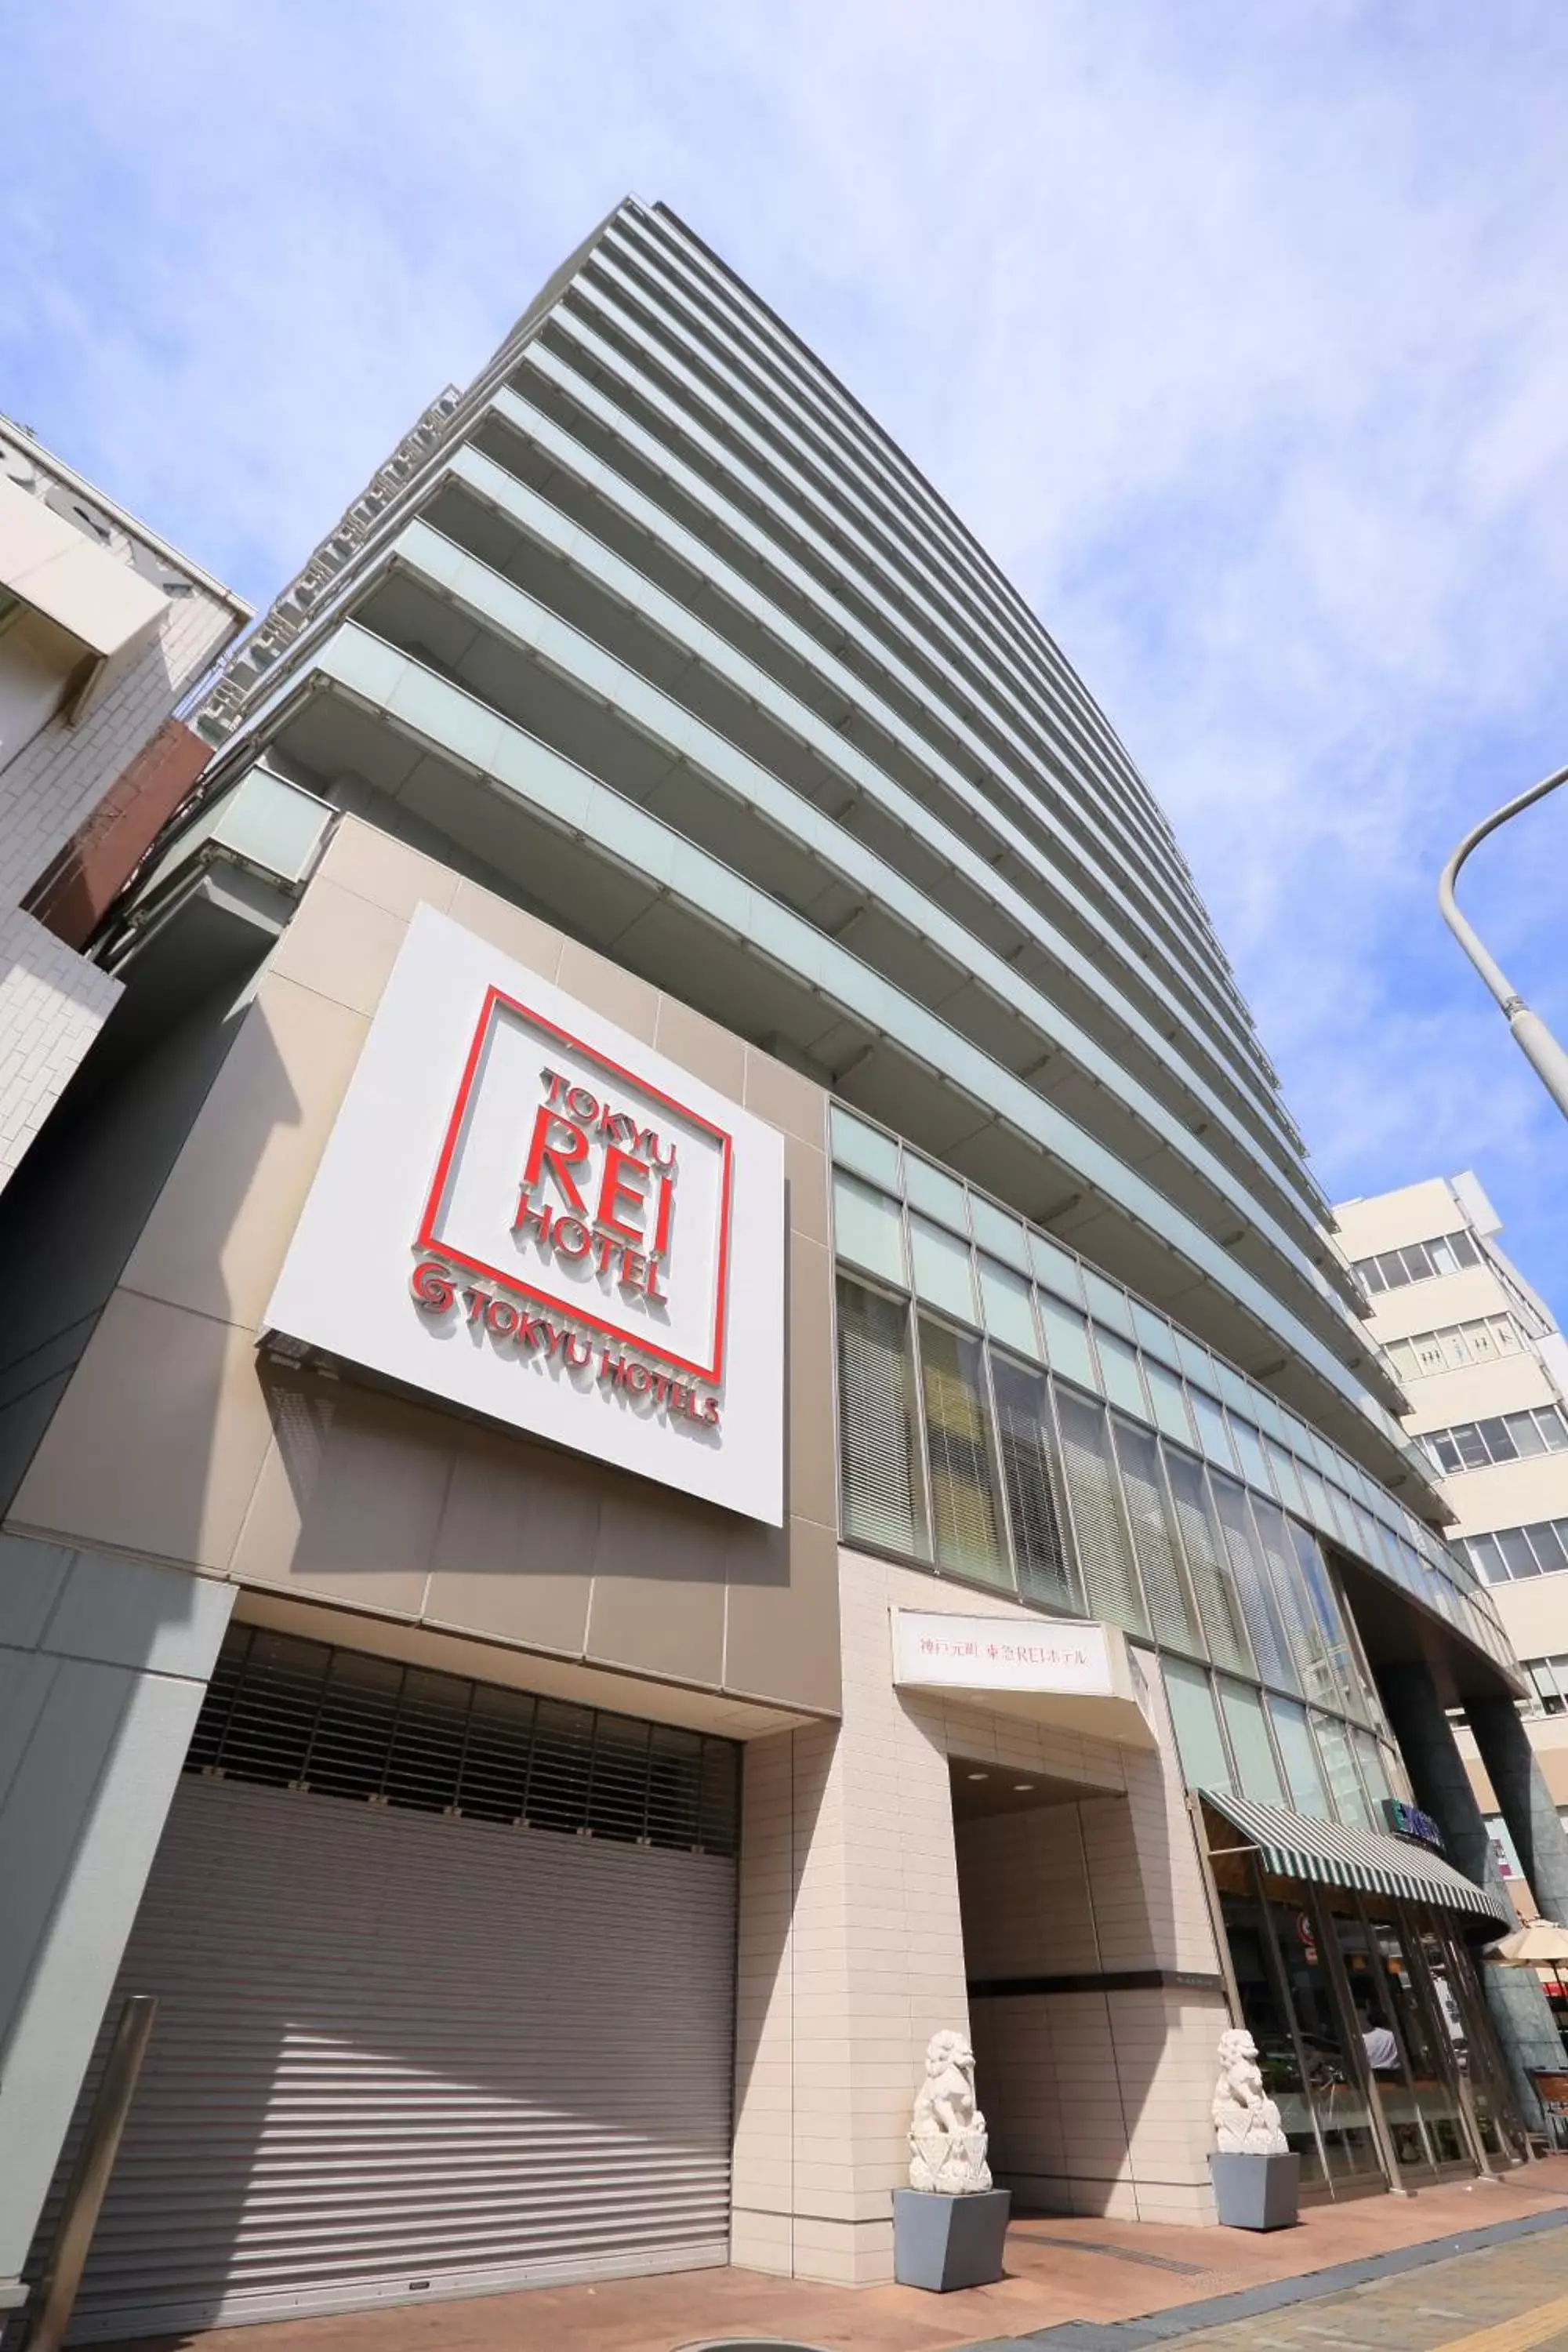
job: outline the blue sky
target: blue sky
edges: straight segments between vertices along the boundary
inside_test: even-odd
[[[1009,570],[1095,690],[1175,822],[1328,1189],[1339,1198],[1473,1165],[1507,1220],[1506,1245],[1568,1314],[1567,1136],[1435,913],[1436,872],[1470,821],[1568,757],[1568,17],[1560,1],[1148,0],[13,0],[0,19],[0,190],[8,224],[0,288],[0,406],[258,602],[281,583],[435,391],[472,373],[552,268],[625,191],[670,202],[861,395]],[[1568,790],[1478,854],[1467,902],[1515,980],[1568,1039]]]

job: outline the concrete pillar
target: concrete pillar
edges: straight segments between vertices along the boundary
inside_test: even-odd
[[[1500,1807],[1540,1910],[1547,1917],[1568,1927],[1568,1837],[1548,1790],[1516,1703],[1506,1696],[1468,1702],[1465,1712]]]
[[[1376,1678],[1386,1713],[1405,1763],[1418,1803],[1438,1822],[1448,1859],[1468,1876],[1497,1896],[1502,1915],[1511,1917],[1511,1906],[1469,1779],[1428,1666],[1420,1662],[1376,1667]],[[1530,2068],[1561,2070],[1563,2044],[1545,1994],[1532,1970],[1483,1967],[1481,1973],[1494,2027],[1525,2119],[1534,2128],[1544,2122],[1529,2074]]]
[[[233,1602],[233,1589],[179,1570],[0,1536],[0,2315],[24,2299],[20,2279]]]

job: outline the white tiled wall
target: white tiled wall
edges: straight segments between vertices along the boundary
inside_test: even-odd
[[[0,773],[0,1189],[7,1181],[120,994],[120,986],[20,910],[20,901],[216,656],[237,623],[237,609],[198,585],[189,594],[172,598],[159,634],[118,677],[109,678],[78,725],[53,719]]]
[[[1218,1993],[1166,1990],[978,2000],[971,2020],[965,1978],[1159,1969],[1214,1974],[1217,1969],[1179,1775],[1160,1757],[964,1703],[903,1696],[893,1685],[889,1610],[896,1605],[1027,1618],[1015,1604],[847,1551],[839,1555],[844,1691],[842,1724],[783,1734],[747,1748],[741,1877],[739,2045],[733,2259],[742,2265],[849,2284],[891,2276],[891,2190],[907,2179],[909,2113],[931,2032],[973,2024],[1000,2171],[1018,2167],[1017,2187],[1057,2208],[1195,2221],[1209,2218],[1206,2163],[1214,2044],[1226,2021]],[[948,1756],[991,1760],[1083,1786],[1085,1802],[965,1827],[962,1843],[954,1837]]]
[[[87,1051],[121,991],[121,983],[79,955],[18,908],[0,915],[0,1188],[5,1182]]]

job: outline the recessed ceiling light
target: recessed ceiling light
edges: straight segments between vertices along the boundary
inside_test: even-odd
[[[1031,1792],[1035,1784],[1027,1782],[1020,1782],[1013,1784],[1015,1792]]]
[[[984,1781],[989,1778],[989,1774],[984,1771],[970,1771],[965,1777],[972,1781]]]

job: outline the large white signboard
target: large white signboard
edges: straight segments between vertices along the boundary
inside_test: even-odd
[[[784,1198],[783,1141],[775,1131],[448,919],[421,906],[386,988],[267,1311],[269,1331],[766,1522],[783,1521]]]

